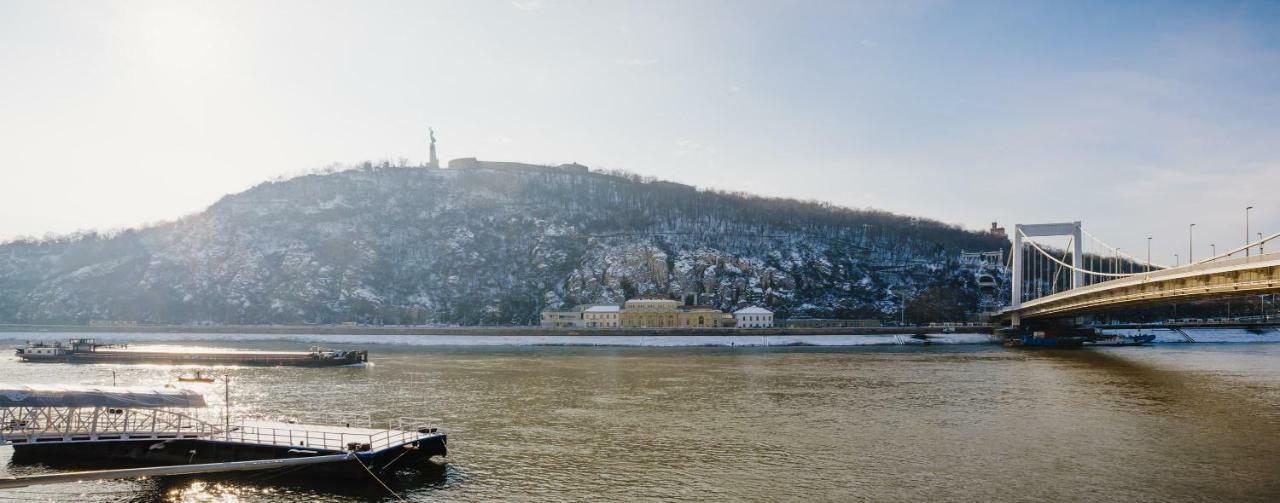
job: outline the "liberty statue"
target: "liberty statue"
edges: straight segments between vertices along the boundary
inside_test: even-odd
[[[429,128],[430,143],[429,162],[427,167],[432,168],[439,168],[439,164],[436,151],[436,138],[434,135],[434,129]]]

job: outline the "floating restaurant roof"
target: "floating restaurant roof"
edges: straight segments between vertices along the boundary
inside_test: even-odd
[[[124,387],[61,385],[17,385],[0,383],[0,408],[21,407],[90,407],[145,408],[180,407],[185,408],[202,407],[206,405],[202,395],[192,391],[174,388]]]

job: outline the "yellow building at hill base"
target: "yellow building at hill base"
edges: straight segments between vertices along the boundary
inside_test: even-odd
[[[699,305],[682,305],[678,301],[659,295],[645,295],[625,301],[624,306],[612,305],[585,305],[567,309],[548,309],[541,312],[541,326],[551,328],[685,328],[693,329],[708,328],[742,327],[755,328],[772,326],[772,312],[754,306],[733,314],[726,313],[713,306]]]

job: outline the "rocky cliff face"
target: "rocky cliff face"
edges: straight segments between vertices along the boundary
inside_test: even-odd
[[[536,323],[539,309],[590,302],[619,302],[639,293],[662,293],[728,308],[761,304],[788,316],[891,317],[899,303],[888,291],[911,297],[934,298],[925,292],[945,291],[959,309],[974,309],[979,296],[973,277],[980,267],[958,262],[959,251],[1007,249],[1008,240],[931,221],[813,203],[698,190],[688,186],[617,174],[589,173],[576,167],[487,166],[483,163],[463,169],[371,167],[268,183],[218,201],[202,213],[172,223],[105,236],[93,234],[38,241],[17,241],[0,245],[0,321],[38,323],[120,320],[160,323],[329,323],[349,321],[394,324],[452,323],[473,324]]]

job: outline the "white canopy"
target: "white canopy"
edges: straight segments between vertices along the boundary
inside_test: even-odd
[[[120,408],[205,407],[205,402],[202,395],[193,391],[171,388],[126,387],[61,385],[17,385],[0,383],[0,408],[19,407],[111,407]]]

